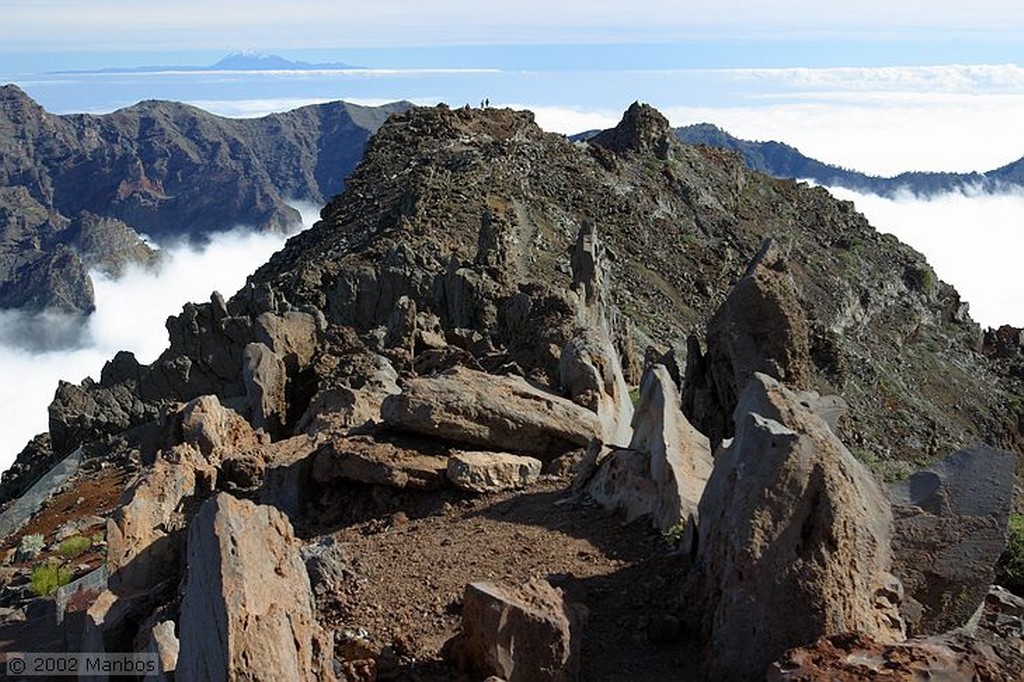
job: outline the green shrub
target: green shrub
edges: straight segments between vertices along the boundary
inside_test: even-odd
[[[48,596],[52,594],[60,587],[69,583],[73,575],[72,570],[55,559],[51,559],[47,562],[36,566],[31,575],[30,580],[31,590],[40,596]]]
[[[76,558],[91,548],[93,541],[88,537],[81,535],[76,535],[63,540],[58,549],[59,554],[68,559]]]
[[[1024,515],[1016,514],[1010,517],[1008,539],[1006,547],[997,565],[996,574],[996,582],[1019,595],[1024,595]]]

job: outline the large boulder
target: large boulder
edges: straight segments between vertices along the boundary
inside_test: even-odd
[[[606,333],[590,330],[575,336],[562,351],[559,366],[561,388],[577,403],[598,414],[601,425],[601,438],[604,444],[622,446],[629,444],[632,434],[631,424],[634,410],[617,352]]]
[[[913,634],[927,635],[940,633],[964,625],[982,602],[994,577],[994,567],[1005,546],[1007,525],[1012,504],[1017,455],[984,446],[958,452],[889,487],[894,517],[893,553],[895,573],[903,582],[907,597],[903,610]]]
[[[586,610],[568,603],[560,590],[541,580],[533,580],[519,588],[486,583],[468,584],[463,595],[462,630],[452,643],[451,650],[457,667],[479,679],[495,676],[509,682],[568,682],[578,679],[583,626],[586,619]]]
[[[796,388],[807,388],[811,385],[812,369],[807,318],[781,250],[768,239],[708,324],[705,355],[701,353],[699,343],[692,337],[689,342],[685,372],[683,402],[684,410],[693,423],[710,438],[714,448],[733,433],[732,414],[741,393],[756,373],[763,373]]]
[[[596,414],[570,401],[538,388],[517,376],[499,376],[462,368],[456,368],[439,375],[412,379],[401,394],[388,397],[382,404],[381,413],[387,424],[436,438],[532,455],[549,460],[569,450],[584,446],[593,438],[600,438],[601,424]]]
[[[284,362],[290,375],[309,366],[318,348],[319,342],[319,333],[322,322],[311,313],[296,311],[287,311],[281,314],[266,312],[259,315],[254,323],[253,334],[256,342],[262,343]]]
[[[331,440],[321,445],[313,458],[312,471],[313,480],[322,484],[330,484],[342,480],[400,488],[429,490],[442,488],[446,482],[445,474],[448,464],[447,450],[442,444],[424,439],[408,438],[387,439],[370,436],[353,436]]]
[[[625,510],[628,520],[647,514],[658,529],[667,530],[681,523],[687,523],[692,527],[696,519],[698,504],[713,467],[713,460],[708,439],[687,422],[679,406],[679,396],[674,382],[665,366],[655,365],[645,373],[641,383],[640,398],[632,424],[633,435],[628,449],[615,449],[600,462],[586,489],[593,499],[608,508]]]
[[[251,420],[254,426],[274,435],[281,433],[287,418],[288,407],[287,396],[288,377],[285,362],[266,345],[262,343],[250,343],[244,349],[243,379],[247,399],[251,413]]]
[[[331,642],[316,621],[308,577],[291,524],[280,511],[221,493],[205,502],[193,520],[188,537],[188,572],[179,624],[180,646],[176,674],[177,680],[303,680],[332,679]]]
[[[757,373],[736,408],[736,434],[732,443],[719,454],[699,506],[700,521],[692,597],[698,603],[699,627],[710,644],[709,669],[710,679],[756,679],[787,649],[843,632],[861,632],[882,643],[903,640],[904,631],[899,609],[902,588],[891,572],[890,540],[892,519],[887,498],[864,466],[853,457],[822,419],[800,402],[799,396],[768,376]]]
[[[240,414],[222,405],[216,396],[206,395],[195,399],[187,404],[182,413],[182,434],[184,442],[195,445],[207,460],[214,465],[218,465],[221,461],[238,455],[259,447],[266,442],[265,435],[257,434],[250,425]]]

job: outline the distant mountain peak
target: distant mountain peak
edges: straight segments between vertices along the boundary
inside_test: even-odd
[[[277,55],[258,52],[253,50],[242,50],[244,51],[230,53],[209,68],[216,70],[294,70],[357,68],[343,63],[321,63],[316,64],[303,61],[293,61]]]
[[[620,122],[615,128],[601,132],[591,139],[592,143],[619,153],[637,152],[636,153],[652,152],[659,158],[666,158],[669,150],[674,142],[674,133],[668,120],[651,105],[634,102],[624,114]]]

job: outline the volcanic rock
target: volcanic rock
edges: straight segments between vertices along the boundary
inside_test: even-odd
[[[424,439],[406,438],[391,440],[378,439],[372,436],[353,436],[331,440],[319,447],[313,461],[312,478],[319,483],[328,484],[340,479],[393,487],[427,490],[443,487],[446,481],[445,475],[448,465],[447,449],[441,444]]]
[[[518,376],[496,376],[460,367],[436,376],[411,379],[401,394],[387,397],[382,405],[382,416],[390,425],[448,441],[478,445],[491,449],[523,453],[550,459],[568,450],[587,444],[591,438],[600,437],[601,427],[596,414],[565,399],[532,386]]]
[[[125,492],[121,503],[107,523],[107,562],[110,575],[109,584],[112,589],[148,589],[178,574],[184,542],[183,532],[188,523],[187,513],[189,505],[197,503],[195,497],[199,491],[194,460],[185,455],[177,463],[160,458],[142,474],[141,478]]]
[[[788,648],[807,644],[823,636],[855,631],[887,643],[905,638],[899,607],[902,591],[899,581],[890,574],[891,515],[888,501],[867,470],[846,449],[821,419],[800,403],[795,394],[767,375],[757,374],[742,395],[736,410],[736,437],[718,457],[699,506],[700,522],[696,558],[700,626],[711,647],[708,676],[713,679],[752,679],[759,676]]]
[[[598,415],[601,423],[601,439],[604,444],[624,446],[629,443],[632,433],[633,407],[617,353],[609,338],[603,332],[589,331],[573,338],[562,351],[559,366],[560,384],[573,401],[588,408]]]
[[[961,451],[914,474],[907,479],[889,486],[894,518],[893,551],[893,571],[903,583],[907,599],[903,610],[914,635],[936,634],[965,625],[983,601],[994,578],[994,568],[1005,546],[1007,525],[1013,496],[1017,455],[985,447]]]
[[[243,380],[246,388],[246,398],[252,412],[251,418],[254,426],[273,435],[280,434],[283,430],[288,411],[287,390],[287,371],[284,361],[266,345],[262,343],[251,343],[246,346],[244,356]]]
[[[808,323],[782,253],[769,239],[751,263],[745,274],[735,285],[708,325],[706,354],[701,355],[698,344],[691,340],[688,351],[683,400],[684,410],[697,427],[710,438],[713,447],[732,435],[731,416],[741,393],[757,371],[776,378],[795,388],[808,388],[811,382]]]
[[[503,453],[487,452],[469,452],[461,451],[452,453],[447,462],[446,477],[457,487],[474,492],[486,493],[525,488],[537,481],[541,473],[542,462],[534,458]]]
[[[222,460],[237,456],[258,447],[266,442],[266,438],[257,434],[243,417],[233,410],[224,407],[216,396],[203,396],[187,403],[182,414],[182,426],[183,442],[195,445],[209,463],[215,466],[219,465]]]
[[[679,406],[679,397],[675,385],[664,365],[655,365],[646,372],[641,383],[639,403],[632,422],[633,434],[629,449],[615,449],[597,464],[596,472],[587,474],[593,477],[586,486],[586,490],[594,500],[608,508],[625,510],[628,521],[647,513],[657,528],[665,531],[681,523],[693,528],[702,491],[712,471],[713,461],[708,440],[688,423]]]
[[[509,682],[567,682],[578,679],[583,626],[586,620],[586,610],[567,602],[560,590],[541,580],[534,580],[518,588],[488,583],[474,583],[467,585],[463,596],[462,631],[452,643],[452,657],[458,667],[480,679],[493,675]]]
[[[179,625],[180,643],[176,680],[215,679],[283,680],[290,679],[333,679],[330,650],[332,642],[316,622],[308,578],[291,525],[281,512],[221,493],[202,505],[190,527],[188,545],[188,572]]]

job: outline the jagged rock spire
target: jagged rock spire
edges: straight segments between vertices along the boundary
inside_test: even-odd
[[[633,152],[640,153],[649,152],[662,159],[667,158],[669,151],[675,143],[674,133],[669,122],[660,112],[650,105],[634,102],[624,114],[622,119],[616,127],[602,132],[590,140],[591,143],[621,154]]]

